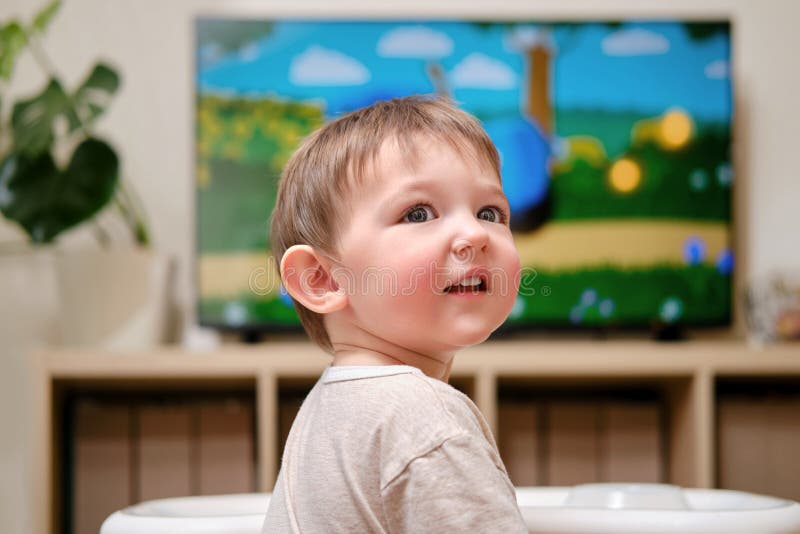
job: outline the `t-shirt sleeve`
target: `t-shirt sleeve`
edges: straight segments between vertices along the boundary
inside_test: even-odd
[[[493,461],[486,443],[469,434],[451,438],[427,453],[412,460],[400,474],[386,484],[382,491],[383,508],[391,533],[441,532],[483,532],[524,533],[528,532],[516,502],[514,489],[506,474]]]

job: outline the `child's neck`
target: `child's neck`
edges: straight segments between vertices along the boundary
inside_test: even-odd
[[[393,346],[391,351],[383,347],[379,350],[366,346],[362,346],[358,344],[339,343],[333,342],[334,353],[332,366],[365,365],[408,365],[419,368],[427,376],[448,382],[454,354],[451,354],[443,360],[402,348]]]

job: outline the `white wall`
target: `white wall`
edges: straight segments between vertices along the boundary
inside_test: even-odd
[[[117,66],[123,77],[123,87],[100,126],[120,150],[126,177],[134,184],[150,214],[156,247],[179,258],[179,301],[185,311],[191,308],[191,265],[193,252],[192,97],[192,18],[197,14],[332,14],[332,2],[300,0],[245,1],[177,0],[67,0],[47,37],[45,45],[68,86],[78,82],[97,58],[105,58]],[[800,268],[800,251],[796,234],[800,224],[800,181],[797,168],[800,110],[797,99],[800,71],[795,54],[800,45],[800,3],[793,0],[673,0],[669,2],[636,0],[511,0],[443,2],[434,9],[428,0],[379,3],[398,7],[370,6],[370,0],[346,0],[337,7],[336,14],[423,14],[445,17],[465,15],[506,18],[521,15],[553,18],[692,17],[730,16],[734,24],[733,63],[736,97],[736,155],[738,260],[748,276],[760,276],[776,269]],[[27,481],[31,410],[27,405],[30,348],[47,339],[49,325],[1,330],[0,383],[2,394],[0,445],[0,532],[30,532],[33,514],[39,515],[35,496],[28,498]],[[43,80],[29,56],[19,63],[13,92],[36,90]],[[0,8],[0,21],[14,15],[29,18],[39,3],[28,0],[4,0]],[[0,245],[24,240],[20,232],[0,221]],[[26,304],[5,299],[0,305],[0,324],[6,323],[15,308]],[[76,231],[64,240],[66,247],[91,242],[85,231]],[[30,310],[42,310],[51,304],[45,303],[28,304]]]

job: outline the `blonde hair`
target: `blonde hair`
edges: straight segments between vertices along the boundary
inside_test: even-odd
[[[271,220],[270,233],[272,252],[279,270],[282,257],[288,248],[296,244],[304,244],[332,257],[338,243],[337,230],[343,224],[346,210],[341,207],[347,193],[373,170],[381,147],[389,140],[395,141],[409,164],[414,165],[418,152],[416,144],[421,136],[445,142],[462,155],[490,168],[500,177],[500,164],[497,150],[476,119],[441,97],[411,96],[376,103],[349,113],[319,128],[303,141],[284,167]],[[328,352],[334,352],[321,315],[308,309],[293,299],[294,305],[305,331],[314,342]]]

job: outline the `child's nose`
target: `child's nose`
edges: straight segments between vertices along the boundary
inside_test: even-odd
[[[466,220],[459,221],[459,229],[452,244],[452,252],[453,256],[461,261],[470,261],[477,250],[484,250],[488,244],[489,237],[488,230],[473,216]]]

